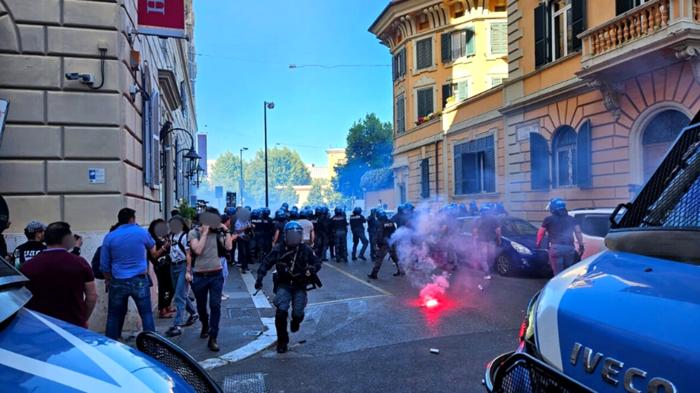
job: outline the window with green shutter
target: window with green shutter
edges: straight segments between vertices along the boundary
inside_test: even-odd
[[[396,133],[400,134],[405,132],[405,97],[406,96],[402,95],[397,98],[396,105],[396,112],[395,116],[396,120]]]
[[[430,198],[430,188],[429,165],[429,159],[426,158],[422,160],[420,164],[421,176],[421,198]]]
[[[490,53],[496,55],[501,55],[507,53],[507,48],[508,44],[507,39],[507,22],[495,22],[490,24]]]
[[[416,41],[415,45],[416,51],[416,69],[419,70],[432,67],[433,66],[432,49],[432,38],[426,38]]]
[[[417,113],[418,119],[422,118],[431,114],[434,112],[433,95],[433,87],[428,87],[426,88],[419,89],[416,91],[417,105]]]

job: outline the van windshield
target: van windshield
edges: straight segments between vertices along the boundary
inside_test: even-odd
[[[24,289],[23,285],[28,279],[24,276],[3,258],[0,258],[0,324],[24,306],[29,299],[30,295],[28,290]]]

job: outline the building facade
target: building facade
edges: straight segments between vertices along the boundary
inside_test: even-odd
[[[538,222],[545,214],[546,202],[553,197],[565,197],[572,208],[611,207],[630,200],[653,172],[678,133],[700,109],[700,78],[696,37],[700,30],[700,4],[693,0],[621,0],[606,2],[579,0],[509,0],[507,4],[508,76],[501,84],[443,111],[434,131],[410,141],[398,133],[395,138],[394,159],[408,164],[407,178],[434,180],[440,196],[453,202],[484,201],[503,201],[512,213]],[[398,9],[406,2],[392,2],[372,29],[387,45],[387,28],[406,18]],[[484,9],[495,7],[492,1],[413,1],[415,7],[437,7],[446,12],[458,4]],[[410,180],[406,199],[417,202],[431,197],[424,187],[411,186]],[[438,166],[411,164],[416,160],[404,159],[406,152],[420,158],[434,156]]]
[[[196,70],[193,35],[194,19],[191,0],[186,1],[186,22],[189,40],[167,39],[136,34],[137,1],[133,0],[94,1],[86,0],[44,0],[39,2],[20,0],[0,0],[0,97],[10,101],[7,127],[0,146],[0,193],[8,202],[12,225],[6,232],[11,248],[15,240],[22,241],[22,229],[29,220],[48,222],[59,220],[68,221],[77,233],[86,234],[86,255],[98,245],[104,233],[116,220],[116,212],[123,207],[135,208],[139,224],[146,224],[152,219],[165,216],[178,200],[187,199],[192,190],[192,149],[196,149],[196,121],[194,85]]]

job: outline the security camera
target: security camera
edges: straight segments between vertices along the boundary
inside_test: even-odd
[[[80,79],[81,74],[77,73],[66,73],[65,76],[66,79],[69,80],[76,80]]]
[[[91,74],[69,73],[66,73],[65,76],[67,80],[77,80],[81,82],[83,84],[91,86],[95,83],[94,78]]]
[[[129,93],[131,97],[132,101],[136,99],[136,95],[141,91],[140,87],[136,84],[132,84],[129,88]]]

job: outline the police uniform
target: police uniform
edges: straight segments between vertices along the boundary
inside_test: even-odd
[[[292,313],[291,331],[296,332],[304,318],[305,309],[307,302],[307,287],[312,279],[321,268],[321,262],[308,245],[301,243],[292,247],[280,241],[263,260],[258,270],[256,288],[262,288],[262,280],[271,268],[276,266],[276,272],[273,278],[275,285],[275,295],[273,303],[276,308],[275,323],[278,340],[278,353],[286,352],[289,339],[287,328],[287,322],[290,305]],[[289,225],[299,227],[296,222],[290,222]]]
[[[380,215],[378,218],[377,225],[375,231],[375,237],[377,244],[376,257],[374,261],[374,266],[372,272],[367,276],[371,278],[376,279],[384,260],[388,254],[391,254],[391,258],[395,265],[397,272],[393,275],[398,276],[402,274],[398,263],[398,259],[392,249],[389,243],[391,237],[396,230],[395,224],[384,215]]]
[[[315,232],[317,237],[315,247],[316,245],[316,255],[320,257],[323,261],[327,260],[326,254],[330,246],[330,234],[331,230],[330,225],[330,219],[327,210],[325,209],[321,209],[317,218],[317,228],[318,228]]]
[[[343,261],[347,262],[347,229],[348,223],[344,213],[336,211],[336,213],[331,220],[331,224],[333,231],[334,238],[335,257],[337,262]]]
[[[367,231],[369,239],[370,257],[373,261],[375,258],[376,242],[375,238],[376,224],[377,226],[376,210],[373,208],[370,214],[367,219]]]
[[[352,260],[357,260],[357,247],[359,242],[362,242],[362,246],[359,257],[364,260],[365,258],[365,253],[368,245],[368,241],[365,233],[365,229],[364,225],[367,221],[363,215],[362,217],[361,211],[355,211],[350,217],[350,226],[352,234],[353,241],[352,256]]]

